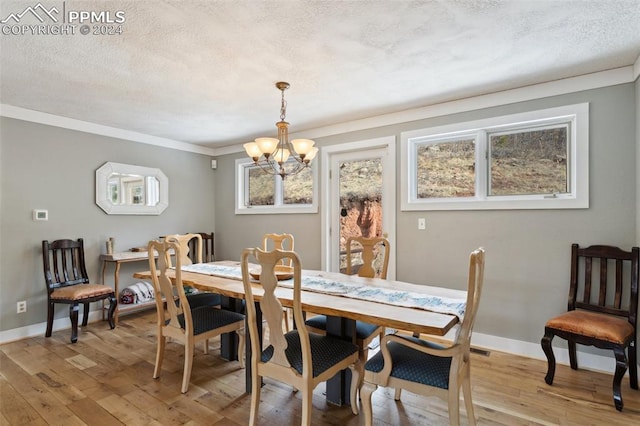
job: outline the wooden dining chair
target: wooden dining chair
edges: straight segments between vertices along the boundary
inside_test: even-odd
[[[358,276],[371,278],[376,277],[386,279],[388,268],[390,252],[390,243],[386,238],[380,237],[374,237],[368,238],[360,236],[356,236],[347,238],[346,245],[346,275],[358,274]],[[361,254],[361,264],[355,263],[355,255],[358,250]],[[381,257],[379,261],[377,255],[381,252]],[[354,251],[354,243],[356,244]]]
[[[196,263],[203,263],[204,258],[203,241],[205,241],[201,234],[192,233],[190,234],[172,234],[162,237],[167,241],[173,241],[179,244],[181,251],[181,257],[182,265],[190,265]],[[221,298],[218,294],[207,292],[188,293],[192,307],[203,306],[217,306],[221,304]],[[172,266],[171,256],[168,257],[169,268]]]
[[[553,383],[556,363],[551,341],[555,335],[567,340],[571,369],[578,370],[576,344],[588,345],[613,350],[616,362],[616,366],[613,381],[613,398],[616,409],[620,411],[624,408],[621,390],[621,381],[628,367],[631,389],[638,389],[637,368],[637,324],[639,265],[639,247],[633,247],[629,252],[613,246],[597,245],[581,248],[577,244],[573,244],[571,254],[571,269],[568,304],[568,311],[547,321],[541,345],[548,361],[548,368],[545,380],[549,386]],[[624,295],[630,298],[623,304]]]
[[[180,245],[180,256],[182,265],[190,265],[196,263],[203,263],[203,243],[204,239],[201,234],[191,233],[186,234],[171,234],[163,237],[165,241],[173,241]],[[191,308],[196,308],[202,306],[221,306],[221,296],[215,293],[195,291],[189,287],[186,287],[188,291],[187,296]],[[208,340],[204,341],[204,353],[208,355],[209,344]],[[173,266],[170,254],[167,259],[169,267]]]
[[[355,272],[359,276],[369,278],[379,277],[386,280],[389,260],[390,243],[386,238],[378,237],[371,238],[359,237],[349,237],[346,243],[346,272],[348,276]],[[356,341],[359,348],[360,360],[363,366],[367,360],[369,346],[376,337],[382,338],[386,329],[380,326],[360,321],[356,321]],[[310,331],[326,335],[327,320],[326,316],[322,315],[317,315],[308,319],[305,324]],[[354,253],[361,253],[362,263],[355,268]],[[377,264],[376,259],[376,250],[382,250],[382,262]],[[358,244],[360,248],[353,250],[354,243]]]
[[[203,263],[203,240],[201,234],[188,233],[186,234],[170,234],[163,237],[165,241],[172,241],[177,243],[180,247],[181,265],[190,265],[196,263]],[[169,267],[172,266],[171,256],[168,257]]]
[[[308,332],[306,328],[302,327],[285,333],[282,326],[282,306],[275,293],[278,286],[275,268],[285,260],[290,261],[293,268],[293,310],[294,318],[299,324],[303,324],[303,314],[301,304],[301,267],[299,258],[295,252],[278,250],[266,252],[257,248],[244,250],[241,259],[243,281],[246,300],[247,320],[252,350],[251,361],[251,380],[252,386],[250,424],[257,424],[261,389],[260,383],[263,377],[269,377],[288,384],[302,392],[302,425],[311,425],[311,416],[313,389],[320,383],[327,380],[343,369],[350,368],[352,373],[351,396],[352,408],[356,414],[355,398],[358,380],[358,347],[350,342],[328,336],[324,336]],[[264,336],[268,336],[267,348],[263,351],[257,320],[257,305],[266,320]],[[261,267],[260,279],[256,282],[252,281],[249,271],[249,259],[256,261]],[[258,306],[254,297],[254,290],[262,296]]]
[[[263,235],[262,244],[262,250],[267,251],[277,249],[279,250],[294,251],[294,238],[292,234],[285,233],[281,234],[273,233],[268,233]],[[283,308],[283,315],[287,332],[291,330],[289,320],[290,313],[287,308]],[[280,265],[287,267],[291,267],[292,263],[290,259],[283,259]]]
[[[268,233],[263,235],[262,246],[262,250],[268,251],[276,249],[279,250],[294,251],[294,238],[292,234],[286,233],[281,234],[273,233]],[[288,266],[292,266],[292,261],[289,259],[283,259],[281,262],[282,265]]]
[[[148,245],[149,263],[155,294],[157,317],[157,350],[153,378],[159,378],[163,361],[167,337],[184,345],[185,349],[182,386],[181,392],[186,393],[189,386],[193,362],[194,348],[197,343],[220,335],[224,333],[235,332],[239,335],[239,352],[243,351],[244,333],[238,332],[244,328],[244,315],[239,313],[215,308],[211,306],[192,307],[184,290],[181,267],[183,258],[180,245],[173,241],[150,241]],[[171,279],[166,273],[171,269],[168,262],[170,251],[174,251],[176,260],[175,279]],[[179,298],[179,303],[164,303],[175,298]],[[158,254],[157,259],[153,254],[155,250]]]
[[[45,337],[50,337],[52,333],[55,308],[55,304],[68,304],[71,323],[71,342],[76,344],[78,336],[78,315],[80,303],[84,308],[82,326],[87,327],[90,309],[90,303],[109,299],[109,306],[107,318],[111,329],[115,328],[114,314],[117,303],[114,289],[106,285],[90,283],[85,264],[83,238],[77,240],[63,239],[50,242],[46,240],[42,241],[43,268],[46,287],[48,308],[47,315],[47,325]]]
[[[372,394],[379,386],[396,388],[396,401],[401,397],[398,390],[405,389],[414,393],[426,395],[436,394],[448,400],[449,424],[459,426],[460,420],[459,406],[460,402],[460,388],[462,388],[469,424],[476,425],[471,395],[470,376],[470,344],[472,331],[479,305],[483,282],[485,252],[482,247],[470,253],[468,275],[468,287],[465,313],[458,331],[451,346],[444,346],[411,336],[395,335],[387,335],[383,337],[379,352],[366,362],[364,369],[364,382],[361,393],[366,426],[373,423],[373,413],[371,400]]]

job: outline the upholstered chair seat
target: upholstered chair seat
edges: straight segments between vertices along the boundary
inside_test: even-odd
[[[392,377],[443,389],[449,389],[449,375],[452,357],[444,357],[431,355],[394,342],[390,342],[387,346],[392,360],[392,369],[390,375]],[[370,371],[376,373],[381,372],[384,366],[384,361],[382,352],[377,352],[365,365],[365,371]],[[405,339],[422,346],[442,350],[446,348],[443,346],[416,338],[406,336]]]
[[[573,310],[560,315],[549,320],[545,326],[551,328],[581,335],[617,344],[621,344],[629,340],[634,333],[634,327],[630,324],[626,318],[611,316],[587,311]]]
[[[314,361],[312,367],[313,377],[317,377],[343,359],[348,357],[353,354],[358,352],[358,348],[355,344],[333,338],[310,333],[309,338],[311,353],[311,357]],[[299,374],[303,374],[303,368],[302,349],[300,343],[300,339],[297,329],[285,334],[285,338],[288,346],[285,351],[287,359],[291,365]],[[274,350],[273,346],[271,345],[263,351],[261,360],[266,363],[272,358]]]

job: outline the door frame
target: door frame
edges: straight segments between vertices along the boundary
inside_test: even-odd
[[[333,145],[321,148],[322,160],[322,181],[321,236],[321,264],[323,270],[331,271],[331,249],[332,245],[331,224],[332,219],[331,212],[337,213],[339,209],[332,197],[334,190],[332,186],[331,163],[334,155],[356,152],[364,152],[372,150],[386,149],[387,154],[382,157],[383,165],[383,230],[387,235],[391,247],[387,279],[395,280],[396,273],[396,243],[395,245],[397,192],[396,181],[396,137],[391,135],[383,137]]]

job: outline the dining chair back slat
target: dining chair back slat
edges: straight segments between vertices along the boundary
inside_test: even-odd
[[[262,250],[265,251],[275,250],[292,251],[294,250],[294,238],[292,234],[285,233],[281,234],[273,233],[268,233],[263,235],[262,244]],[[289,316],[289,310],[283,307],[282,313],[285,323],[285,330],[290,331]],[[279,262],[278,264],[291,268],[293,263],[291,259],[284,257]]]
[[[390,247],[389,241],[385,238],[381,237],[374,237],[368,238],[360,236],[349,237],[346,242],[346,274],[351,275],[356,273],[361,277],[373,278],[376,277],[386,279],[390,255],[389,251]],[[357,272],[354,262],[354,252],[361,252],[362,264],[358,265]],[[382,261],[380,265],[376,265],[376,258],[381,250]],[[354,244],[361,246],[354,251]]]
[[[202,248],[203,246],[201,234],[172,234],[164,236],[164,240],[170,242],[176,242],[180,248],[181,265],[190,265],[194,263],[202,263]],[[171,256],[168,256],[169,267],[172,267]]]
[[[294,238],[292,234],[286,233],[281,234],[273,233],[268,233],[263,235],[262,246],[262,250],[267,251],[273,250],[294,251]],[[280,264],[291,267],[292,265],[292,260],[289,258],[282,258]]]

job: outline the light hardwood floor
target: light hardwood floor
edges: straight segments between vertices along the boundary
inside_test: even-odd
[[[106,322],[93,323],[80,331],[78,344],[69,344],[69,330],[55,332],[51,338],[36,337],[0,346],[0,424],[5,425],[148,425],[216,424],[221,425],[245,425],[249,420],[250,397],[244,393],[244,372],[237,362],[226,362],[218,357],[219,339],[210,342],[211,354],[203,355],[201,347],[197,350],[188,394],[180,394],[183,359],[183,345],[168,343],[161,379],[151,379],[155,357],[155,312],[147,311],[122,317],[115,330],[109,330]],[[558,365],[554,386],[545,385],[546,362],[495,352],[487,356],[472,354],[472,389],[478,425],[640,425],[640,391],[630,389],[627,377],[623,382],[624,412],[618,413],[613,406],[611,392],[611,376],[583,370],[573,371],[567,366]],[[392,390],[380,388],[373,397],[375,423],[383,425],[448,425],[446,402],[435,397],[426,399],[403,391],[402,402],[394,402]],[[261,393],[260,425],[299,425],[301,410],[299,396],[287,386],[268,379]],[[350,409],[326,405],[323,394],[324,386],[320,385],[314,394],[313,425],[362,425],[364,416],[352,416]],[[463,409],[463,425],[467,422]]]

